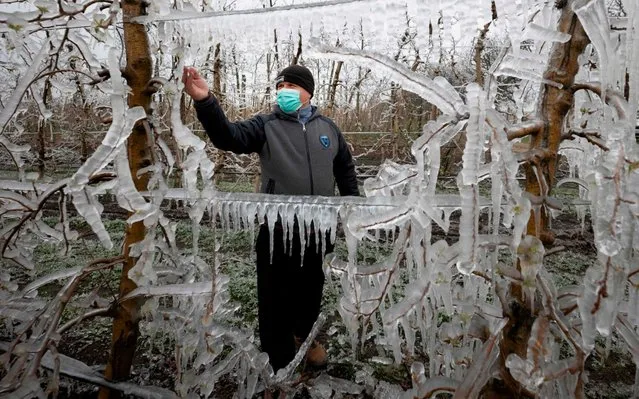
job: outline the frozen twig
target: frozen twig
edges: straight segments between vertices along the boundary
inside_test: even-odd
[[[596,131],[584,131],[576,129],[573,129],[568,132],[562,135],[562,140],[572,140],[576,137],[581,137],[585,139],[590,143],[600,148],[605,151],[609,151],[609,148],[605,144],[605,143],[601,141],[601,136],[600,132]]]
[[[544,126],[543,121],[539,120],[535,120],[522,123],[511,127],[506,130],[507,137],[509,141],[528,136],[537,134]]]
[[[624,120],[628,120],[627,109],[627,102],[624,97],[622,93],[609,89],[607,89],[605,93],[605,97],[604,101],[615,108],[620,119]],[[601,85],[597,83],[587,82],[583,83],[574,83],[572,87],[573,92],[576,92],[580,90],[588,90],[593,92],[601,97],[602,95]]]

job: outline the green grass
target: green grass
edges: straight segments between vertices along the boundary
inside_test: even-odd
[[[593,255],[574,251],[563,251],[544,258],[544,266],[550,273],[557,288],[560,288],[571,285],[579,285],[583,283],[583,278],[588,267],[595,265],[597,261]]]
[[[70,223],[72,229],[77,230],[82,238],[71,242],[67,248],[60,244],[42,243],[34,249],[35,278],[39,278],[57,271],[72,268],[85,266],[98,259],[114,257],[119,255],[124,236],[125,222],[114,220],[104,220],[105,227],[109,232],[114,245],[112,249],[107,250],[100,244],[88,225],[82,219],[72,219]],[[93,273],[83,280],[78,289],[78,294],[82,295],[87,294],[97,289],[101,295],[115,295],[117,291],[117,282],[122,268],[118,266],[112,269]],[[39,293],[42,297],[56,292],[62,282],[54,282],[39,289]],[[58,220],[52,219],[44,220],[50,224]]]
[[[221,180],[217,182],[217,186],[218,190],[226,192],[254,192],[254,186],[253,182],[245,179],[239,179],[236,181],[227,181]]]

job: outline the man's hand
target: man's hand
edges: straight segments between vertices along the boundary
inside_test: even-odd
[[[184,85],[184,90],[192,99],[196,101],[200,101],[206,99],[209,95],[209,89],[208,85],[205,80],[201,77],[196,69],[192,67],[184,67],[183,70],[182,81]]]

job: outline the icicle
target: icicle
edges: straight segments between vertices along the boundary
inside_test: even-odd
[[[598,285],[597,283],[600,279],[601,273],[598,267],[590,267],[586,272],[584,279],[584,287],[582,295],[578,300],[579,312],[581,317],[582,327],[583,350],[590,351],[594,348],[596,331],[595,326],[595,316],[593,312],[597,298],[598,292]]]
[[[631,324],[636,327],[639,326],[639,288],[636,283],[628,285],[629,294],[628,303],[628,317]]]
[[[605,93],[611,83],[614,83],[613,79],[619,79],[620,77],[617,71],[617,63],[612,60],[616,60],[615,47],[611,39],[610,24],[608,18],[608,12],[604,0],[577,0],[573,6],[573,10],[578,17],[590,40],[596,48],[599,62],[602,66],[598,69],[601,74],[602,95],[605,99]]]
[[[478,170],[479,166],[483,140],[485,117],[486,119],[485,102],[481,88],[475,84],[470,84],[467,89],[467,102],[471,113],[466,131],[467,135],[467,142],[463,157],[463,168],[461,174],[461,184],[466,185],[472,185],[477,183]]]
[[[469,122],[466,130],[467,140],[463,158],[463,168],[458,178],[458,184],[461,196],[462,210],[459,229],[460,233],[460,254],[457,266],[461,273],[470,274],[477,266],[477,260],[476,256],[479,215],[479,207],[477,182],[483,139],[485,119],[485,103],[481,88],[475,84],[470,84],[467,90],[467,101],[470,112]]]
[[[196,151],[203,150],[206,143],[191,132],[191,130],[182,123],[180,112],[180,99],[182,94],[183,84],[180,80],[176,85],[172,83],[168,83],[165,89],[167,91],[171,101],[171,128],[173,136],[179,148],[184,151],[191,149]],[[178,69],[181,70],[182,62]]]
[[[607,274],[604,276],[606,287],[606,295],[601,298],[600,305],[600,309],[596,312],[595,317],[596,329],[601,335],[605,337],[609,336],[614,325],[614,321],[619,310],[619,305],[625,293],[625,287],[626,273],[617,269],[616,267],[610,267]]]
[[[534,302],[537,283],[537,276],[543,266],[543,261],[545,249],[541,240],[534,236],[526,235],[517,248],[517,254],[519,261],[520,269],[523,280],[522,284],[528,304],[530,310],[534,313]]]
[[[72,201],[79,215],[82,216],[92,229],[102,244],[107,249],[111,249],[113,244],[101,218],[103,207],[99,202],[95,196],[94,190],[90,187],[86,187],[80,191],[72,193]]]
[[[626,0],[624,5],[627,15],[627,21],[628,23],[626,28],[627,32],[625,36],[626,40],[625,58],[626,64],[626,70],[628,74],[629,80],[628,84],[629,88],[629,94],[628,107],[629,115],[637,115],[639,104],[639,15],[639,5],[636,1]]]
[[[159,206],[145,200],[135,186],[130,171],[128,159],[126,153],[121,149],[116,157],[116,168],[119,179],[119,183],[115,190],[119,205],[123,208],[133,213],[129,218],[127,222],[130,224],[140,221],[144,221],[145,226],[148,227],[156,223],[161,212]]]

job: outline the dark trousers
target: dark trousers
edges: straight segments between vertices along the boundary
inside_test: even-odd
[[[301,247],[300,232],[296,222],[294,230],[289,232],[285,243],[281,224],[277,223],[274,230],[273,253],[271,262],[269,250],[269,228],[265,225],[261,225],[256,243],[258,308],[259,330],[262,350],[268,354],[274,371],[284,367],[293,359],[296,351],[294,336],[305,340],[319,314],[324,280],[322,267],[323,257],[314,233],[308,234],[303,263],[301,259]],[[332,250],[332,244],[326,248]]]

